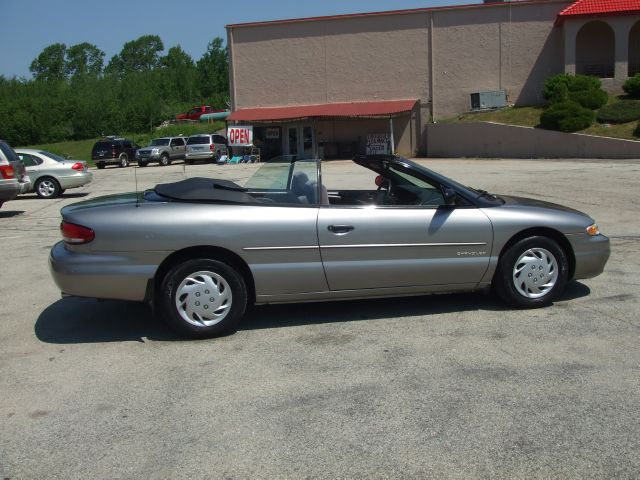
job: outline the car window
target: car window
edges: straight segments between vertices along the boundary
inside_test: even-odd
[[[31,155],[23,153],[18,153],[17,155],[20,160],[26,167],[30,167],[35,166],[37,165]]]
[[[44,160],[40,157],[36,155],[32,155],[32,158],[35,164],[38,165],[43,164],[44,162]]]
[[[187,145],[188,145],[209,144],[211,140],[210,141],[210,136],[206,135],[202,136],[197,136],[189,137],[188,142],[187,140]]]
[[[157,139],[153,139],[151,143],[151,146],[165,146],[169,145],[169,139],[165,138],[161,138]]]
[[[317,205],[319,189],[318,184],[318,165],[315,159],[292,162],[290,157],[284,156],[265,163],[246,181],[244,186],[248,189],[248,193],[254,197],[260,204],[281,204],[302,206],[307,205]]]
[[[0,149],[6,158],[9,162],[14,161],[18,161],[19,159],[15,152],[8,144],[4,142],[0,142]]]
[[[112,149],[113,145],[114,145],[113,142],[105,141],[100,141],[95,144],[93,148],[94,151],[104,150],[108,150]]]
[[[54,153],[41,151],[40,154],[50,158],[58,162],[64,162],[67,160],[66,159]]]
[[[226,144],[226,138],[220,135],[214,135],[213,138],[213,142],[219,144]]]

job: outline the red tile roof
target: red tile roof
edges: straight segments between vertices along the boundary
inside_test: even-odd
[[[418,100],[369,101],[344,103],[336,103],[260,108],[240,109],[231,113],[226,121],[271,121],[326,117],[366,117],[387,116],[411,111]]]
[[[633,13],[640,13],[640,0],[577,0],[577,1],[559,13],[559,19],[565,19],[574,16],[592,16],[613,15]]]

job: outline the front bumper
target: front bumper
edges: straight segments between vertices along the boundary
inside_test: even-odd
[[[575,266],[574,279],[586,279],[596,277],[602,273],[610,255],[610,241],[605,235],[590,236],[586,234],[566,235],[573,248],[575,259]]]
[[[49,258],[49,268],[54,281],[63,294],[82,297],[139,301],[145,300],[148,283],[154,276],[159,264],[152,262],[140,262],[140,258],[135,258],[125,252],[84,253],[71,250],[61,241],[53,246]]]

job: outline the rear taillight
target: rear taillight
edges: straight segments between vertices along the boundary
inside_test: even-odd
[[[83,244],[91,242],[95,237],[95,232],[90,228],[75,224],[64,221],[62,221],[60,227],[62,236],[65,242],[72,244]]]
[[[0,166],[0,175],[1,175],[3,179],[10,179],[15,178],[15,172],[12,166],[10,165],[4,165]]]
[[[79,171],[83,171],[84,169],[84,167],[82,163],[78,162],[71,167],[74,170]]]
[[[210,144],[210,151],[214,151],[215,149],[215,144]]]
[[[112,146],[112,158],[115,158],[117,156],[116,151],[116,150],[115,146]]]

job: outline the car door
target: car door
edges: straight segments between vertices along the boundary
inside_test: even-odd
[[[328,284],[331,290],[345,290],[474,284],[481,280],[488,267],[493,238],[492,223],[481,210],[474,206],[430,205],[421,206],[400,204],[391,206],[321,206],[318,219],[318,238]]]
[[[22,153],[17,153],[18,157],[25,167],[26,172],[33,186],[39,175],[41,167],[39,166],[44,162],[36,156],[30,154]]]
[[[184,139],[180,138],[175,138],[170,140],[171,158],[174,159],[181,159],[185,157],[186,148],[185,144]]]

